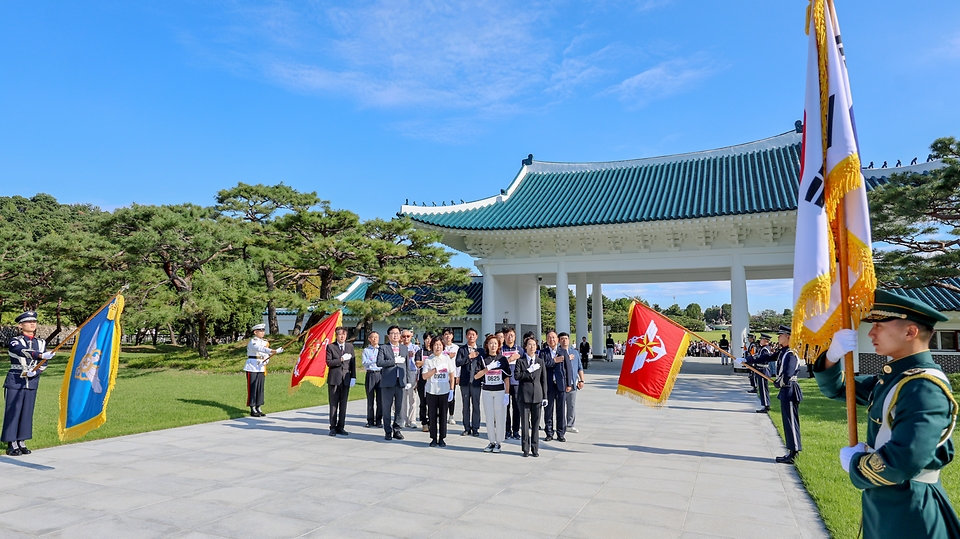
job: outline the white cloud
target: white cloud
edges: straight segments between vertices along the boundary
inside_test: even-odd
[[[606,89],[602,94],[615,96],[622,101],[634,106],[643,106],[653,100],[670,96],[690,89],[706,78],[718,71],[718,67],[711,65],[704,57],[697,56],[689,58],[668,60],[628,78],[617,84]]]
[[[293,91],[345,99],[363,107],[399,111],[409,117],[385,126],[406,136],[456,142],[465,134],[482,132],[484,127],[469,127],[469,123],[487,124],[505,115],[535,113],[581,93],[619,99],[630,107],[679,92],[712,73],[698,57],[662,61],[656,66],[624,80],[625,73],[653,54],[662,59],[674,54],[674,46],[629,44],[606,37],[607,28],[596,19],[612,15],[590,11],[574,27],[561,17],[554,4],[535,0],[522,6],[503,0],[458,1],[454,0],[360,0],[338,6],[322,1],[300,3],[283,0],[234,0],[213,15],[209,25],[180,32],[180,42],[206,64],[212,64],[241,77],[258,78]],[[664,0],[648,0],[626,4],[634,15],[671,3]]]

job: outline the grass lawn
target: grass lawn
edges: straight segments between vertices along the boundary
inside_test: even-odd
[[[808,491],[816,503],[821,515],[833,537],[840,539],[855,539],[858,534],[861,514],[860,491],[853,487],[846,472],[839,465],[839,449],[847,444],[846,412],[843,402],[829,400],[820,393],[815,380],[807,378],[799,380],[804,396],[799,408],[803,449],[796,462],[797,470]],[[941,480],[952,501],[960,500],[960,464],[953,463],[941,471]],[[783,429],[778,401],[775,397],[775,389],[771,388],[772,408],[770,416],[782,437]],[[865,440],[865,407],[858,407],[859,440]],[[954,389],[960,388],[960,375],[949,375]],[[960,443],[956,431],[953,436],[955,445]]]
[[[121,352],[121,364],[115,389],[111,395],[105,424],[76,441],[84,441],[228,419],[247,415],[245,375],[241,371],[245,359],[244,344],[212,346],[210,360],[200,360],[194,351],[175,347],[141,347]],[[293,396],[288,392],[292,367],[296,359],[296,351],[285,353],[271,361],[266,378],[264,413],[321,405],[328,402],[327,390],[305,382]],[[61,445],[57,433],[59,395],[66,359],[65,354],[56,357],[41,379],[34,421],[34,436],[31,449]],[[364,398],[363,376],[351,392],[351,399]],[[317,420],[326,428],[326,419]],[[366,405],[358,403],[351,407]]]

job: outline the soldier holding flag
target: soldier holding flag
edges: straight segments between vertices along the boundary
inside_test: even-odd
[[[45,341],[35,336],[38,321],[36,311],[27,311],[16,317],[16,321],[21,331],[21,335],[15,337],[8,343],[8,353],[11,364],[4,383],[5,397],[4,417],[0,441],[7,442],[6,454],[10,456],[28,455],[32,452],[25,446],[25,441],[32,438],[32,422],[40,374],[46,369],[45,365],[37,367],[38,360],[50,360],[54,353],[46,351]]]
[[[272,356],[283,352],[283,348],[271,349],[268,341],[264,340],[266,325],[261,323],[252,327],[253,335],[247,346],[247,359],[243,369],[246,373],[248,388],[247,406],[249,406],[253,417],[262,417],[266,415],[260,409],[264,402],[264,389],[266,366]]]

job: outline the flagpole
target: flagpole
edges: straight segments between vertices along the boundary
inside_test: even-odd
[[[713,342],[688,329],[661,313],[664,319],[685,332],[694,336],[718,350],[723,354],[735,360],[740,359],[719,347],[714,346]],[[742,365],[768,381],[773,382],[774,380],[760,371],[744,362]]]
[[[849,295],[848,254],[847,229],[846,225],[844,196],[839,202],[836,209],[837,236],[835,243],[838,251],[838,260],[837,269],[840,287],[841,329],[852,329]],[[845,397],[848,427],[848,439],[850,447],[858,444],[857,416],[856,405],[856,389],[854,373],[854,360],[852,351],[844,355]],[[836,12],[833,0],[827,0],[827,4],[830,10],[831,21],[836,31]],[[824,141],[823,156],[823,164],[827,163],[826,141]],[[825,175],[830,171],[825,171]]]
[[[121,290],[109,299],[72,332],[65,338],[61,340],[59,344],[50,352],[55,354],[57,352],[73,337],[80,332],[81,329],[95,317],[105,308],[111,304],[119,295],[129,287],[129,285],[124,285]],[[46,364],[49,360],[45,359],[40,361],[35,368],[38,368]]]

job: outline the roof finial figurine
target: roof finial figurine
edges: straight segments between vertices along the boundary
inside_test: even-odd
[[[405,205],[409,205],[409,199],[405,199]]]
[[[874,163],[872,160],[867,167],[867,169],[873,169],[874,167]]]
[[[884,161],[881,168],[885,169],[886,168],[888,167],[887,161]]]
[[[928,154],[927,162],[930,162],[934,160],[934,158],[933,154]]]
[[[916,165],[918,161],[918,158],[916,157],[914,157],[911,162],[910,165]]]
[[[902,166],[902,164],[901,160],[898,159],[896,163],[895,167],[899,167],[898,168]]]
[[[527,158],[522,160],[522,165],[527,166],[528,166],[532,165],[533,161],[533,154],[531,153],[530,155],[529,153]]]
[[[434,208],[436,205],[435,201],[431,203],[433,204]]]
[[[794,125],[797,134],[798,133],[803,133],[803,124],[802,120],[797,120]]]

